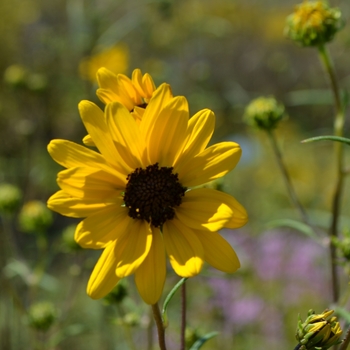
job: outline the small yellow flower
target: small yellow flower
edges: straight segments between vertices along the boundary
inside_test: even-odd
[[[299,317],[297,329],[296,338],[300,345],[299,350],[325,350],[335,345],[341,343],[340,338],[342,334],[342,330],[336,317],[331,315],[335,312],[332,310],[326,310],[321,314],[317,314],[312,310],[310,310],[307,319],[303,323]]]
[[[285,32],[286,36],[304,46],[318,46],[326,43],[332,40],[336,32],[342,28],[343,22],[341,19],[341,11],[337,8],[332,8],[324,1],[311,1],[305,0],[304,2],[296,6],[294,13],[287,17],[287,22]]]
[[[89,57],[84,58],[80,63],[79,67],[79,71],[82,78],[90,81],[94,84],[97,80],[96,74],[100,67],[105,67],[115,74],[124,73],[127,71],[129,64],[129,51],[127,46],[123,44],[120,44],[115,46],[107,48]]]
[[[136,69],[133,71],[131,79],[123,74],[115,74],[107,68],[103,67],[97,71],[97,79],[99,87],[97,91],[97,95],[102,102],[107,105],[108,103],[116,101],[120,103],[128,109],[139,125],[146,108],[156,88],[152,77],[147,73],[143,75],[140,69]],[[84,137],[83,142],[88,146],[96,146],[92,140],[90,134]]]
[[[75,234],[76,241],[84,248],[104,250],[92,273],[86,291],[95,300],[108,294],[122,278],[134,274],[138,291],[146,303],[155,304],[161,296],[166,274],[166,253],[175,272],[182,277],[192,277],[201,272],[204,261],[227,273],[234,273],[240,266],[236,253],[217,231],[223,228],[235,228],[243,226],[247,221],[247,212],[232,196],[216,190],[205,188],[191,189],[223,176],[235,167],[240,158],[241,150],[238,144],[233,142],[224,142],[207,147],[214,130],[215,116],[211,110],[202,110],[189,119],[188,103],[184,97],[173,97],[169,85],[163,84],[153,93],[139,125],[125,106],[119,102],[108,102],[104,113],[92,102],[82,101],[79,105],[82,121],[100,153],[66,140],[52,140],[48,147],[49,153],[56,162],[68,169],[59,173],[57,181],[61,189],[48,200],[49,208],[63,215],[85,219],[78,224]]]

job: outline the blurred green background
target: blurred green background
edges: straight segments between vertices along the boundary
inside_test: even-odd
[[[243,150],[242,162],[218,185],[233,195],[249,210],[250,222],[244,229],[222,232],[237,251],[243,266],[237,274],[228,276],[207,268],[200,276],[188,281],[189,306],[188,341],[213,330],[221,332],[202,349],[291,349],[295,347],[294,335],[298,312],[305,316],[309,308],[321,311],[330,304],[328,253],[323,247],[291,229],[268,228],[273,219],[298,217],[290,202],[267,138],[262,132],[250,129],[241,121],[245,106],[255,97],[272,95],[285,104],[289,118],[279,126],[276,133],[296,190],[315,224],[327,227],[335,174],[331,142],[300,144],[301,140],[313,136],[332,134],[333,122],[332,96],[315,49],[302,49],[283,36],[286,15],[293,11],[294,1],[222,0],[155,0],[151,1],[121,0],[14,0],[0,2],[0,11],[3,19],[0,23],[0,183],[9,183],[21,189],[21,200],[15,212],[1,218],[0,349],[132,349],[128,333],[133,339],[135,349],[153,349],[147,340],[153,331],[149,311],[135,291],[132,277],[127,282],[128,295],[122,304],[112,305],[89,299],[85,293],[86,284],[99,252],[75,249],[70,240],[76,221],[54,214],[40,234],[27,232],[19,222],[19,214],[26,203],[33,200],[45,201],[58,189],[55,180],[60,167],[47,155],[46,146],[52,138],[65,138],[79,143],[86,134],[76,107],[80,100],[89,99],[102,106],[95,94],[97,86],[93,77],[97,67],[106,65],[113,71],[130,75],[134,67],[151,74],[157,86],[163,82],[171,84],[174,95],[184,95],[188,99],[192,115],[202,108],[212,109],[216,115],[216,128],[212,143],[231,139],[239,143]],[[341,88],[345,90],[350,87],[350,31],[347,25],[328,47],[334,60]],[[55,307],[55,322],[47,332],[30,327],[27,312],[34,303],[49,300]],[[179,300],[176,296],[169,309],[170,323],[167,333],[170,350],[176,348],[179,341]],[[345,22],[350,20],[350,2],[339,0],[330,3],[341,8]],[[342,224],[349,228],[349,201],[345,192]],[[170,269],[165,291],[169,291],[178,279]]]

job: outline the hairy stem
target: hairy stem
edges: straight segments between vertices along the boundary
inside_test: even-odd
[[[157,327],[158,335],[158,339],[159,345],[161,350],[166,350],[165,337],[165,330],[162,319],[158,303],[157,303],[153,305],[152,306],[153,316]]]
[[[344,123],[344,111],[342,105],[337,79],[332,61],[327,49],[324,45],[318,47],[319,56],[325,70],[325,71],[328,76],[333,94],[336,112],[334,123],[334,136],[343,137]],[[337,142],[334,145],[335,158],[336,162],[336,178],[337,176],[332,202],[332,217],[329,229],[329,238],[336,237],[338,236],[338,226],[341,209],[341,198],[343,189],[344,177],[343,164],[344,160],[343,143]],[[339,279],[336,266],[336,248],[330,238],[330,241],[329,245],[330,253],[332,278],[332,297],[334,304],[339,300]]]

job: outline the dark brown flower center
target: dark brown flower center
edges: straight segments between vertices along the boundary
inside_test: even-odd
[[[146,169],[138,168],[127,177],[128,182],[125,189],[124,198],[125,205],[129,210],[128,214],[131,218],[145,220],[156,227],[161,227],[166,221],[173,219],[175,214],[174,208],[180,205],[183,197],[187,189],[180,184],[178,179],[178,175],[172,172],[173,167],[159,167],[157,163],[144,168]]]

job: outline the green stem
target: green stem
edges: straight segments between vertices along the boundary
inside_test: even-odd
[[[292,202],[299,212],[304,223],[309,224],[308,216],[307,215],[297,196],[291,181],[289,174],[285,165],[283,161],[282,154],[277,143],[273,130],[268,130],[267,133],[271,142],[272,147],[278,163],[280,169],[284,179],[288,192]]]
[[[126,324],[124,321],[125,312],[121,304],[117,304],[117,308],[120,318],[121,316],[122,322],[122,323],[125,333],[124,335],[129,348],[129,349],[134,350],[136,350],[136,347],[133,340],[131,332],[130,325]]]
[[[334,123],[334,135],[342,138],[344,129],[344,120],[345,118],[340,95],[337,79],[332,61],[327,49],[324,45],[318,47],[320,59],[329,78],[331,87],[333,93],[336,112]],[[335,154],[337,179],[332,202],[332,217],[329,232],[330,238],[339,236],[338,235],[338,227],[341,203],[342,190],[343,190],[344,177],[343,164],[344,160],[343,143],[338,142],[334,144],[334,150]],[[332,288],[333,302],[337,302],[339,298],[339,280],[336,265],[336,248],[330,239],[330,253],[332,277]]]
[[[153,316],[156,324],[157,326],[158,335],[158,339],[159,345],[161,350],[166,350],[165,337],[165,330],[162,319],[158,303],[152,305]]]
[[[182,304],[181,315],[181,345],[180,350],[185,350],[185,339],[186,321],[186,283],[184,283],[182,284],[181,295]]]

